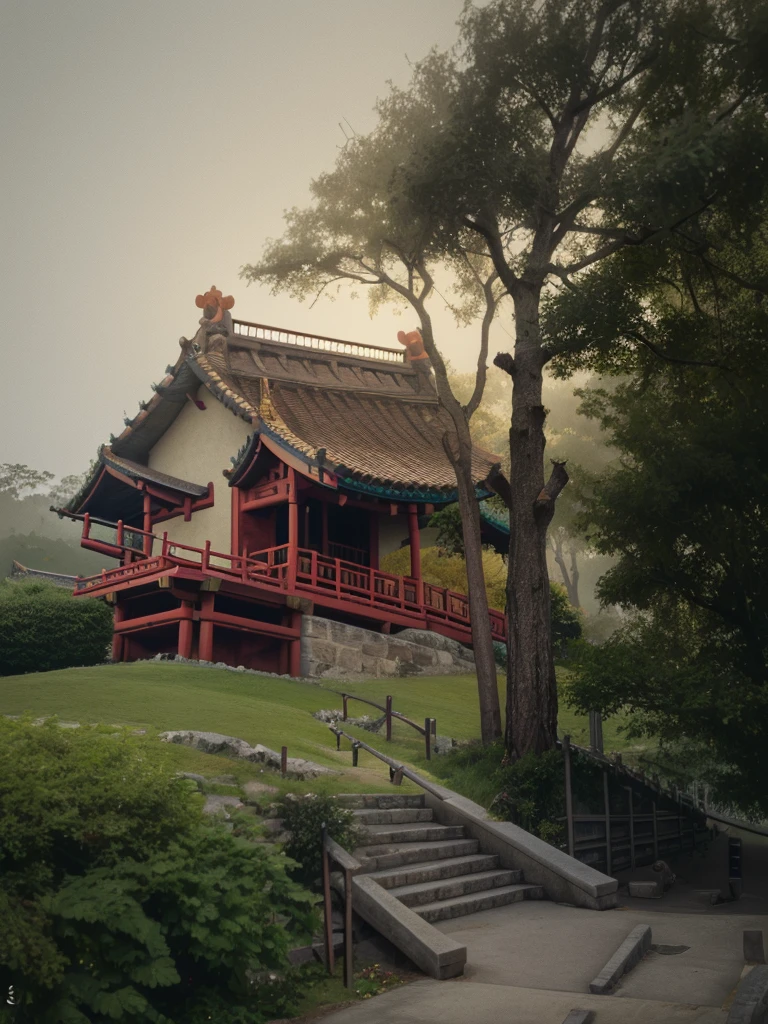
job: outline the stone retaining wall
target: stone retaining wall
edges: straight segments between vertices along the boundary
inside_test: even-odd
[[[304,615],[302,619],[301,658],[301,674],[313,678],[392,677],[419,675],[472,674],[475,670],[474,652],[459,643],[434,632],[412,629],[389,635],[316,616]]]

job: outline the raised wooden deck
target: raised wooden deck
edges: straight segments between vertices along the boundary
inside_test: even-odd
[[[203,548],[195,548],[137,530],[124,530],[119,523],[113,539],[103,540],[91,535],[92,523],[87,514],[83,519],[83,546],[128,559],[127,563],[93,576],[76,578],[75,596],[98,596],[153,582],[167,576],[193,575],[200,579],[215,578],[248,588],[256,600],[260,593],[309,598],[316,606],[376,621],[433,630],[466,642],[471,640],[468,598],[462,594],[412,578],[399,576],[306,549],[284,545],[240,555],[213,551],[208,544]],[[489,613],[493,638],[502,642],[506,640],[505,615],[492,609]]]

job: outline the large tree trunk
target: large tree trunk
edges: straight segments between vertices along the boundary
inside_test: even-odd
[[[539,291],[524,285],[515,301],[516,341],[512,374],[513,384],[510,441],[511,464],[510,479],[510,538],[507,587],[507,611],[509,623],[505,746],[510,757],[517,758],[531,752],[538,753],[554,748],[557,736],[557,694],[550,626],[550,596],[546,554],[547,528],[552,518],[557,490],[544,481],[545,411],[542,402],[542,381],[545,358],[541,349],[538,317]]]
[[[490,743],[502,736],[497,676],[483,566],[480,515],[471,468],[472,443],[467,424],[466,431],[457,429],[456,433],[459,444],[458,458],[453,459],[458,488],[458,502],[461,516],[473,645],[475,658],[481,721],[481,739],[484,744]]]

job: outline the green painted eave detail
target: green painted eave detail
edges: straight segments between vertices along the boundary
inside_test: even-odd
[[[481,500],[480,505],[480,513],[482,520],[508,536],[510,532],[508,516],[490,505],[487,500]],[[487,493],[482,497],[487,498]]]
[[[457,501],[458,495],[456,490],[447,491],[442,489],[414,488],[395,488],[373,483],[365,483],[348,476],[339,478],[339,485],[343,488],[371,495],[382,499],[394,501],[407,501],[435,504],[449,504]],[[478,501],[488,497],[492,493],[476,486],[475,491]]]

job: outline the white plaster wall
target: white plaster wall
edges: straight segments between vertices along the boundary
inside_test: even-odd
[[[149,456],[149,467],[200,485],[214,482],[214,507],[193,513],[189,523],[180,516],[158,525],[155,532],[167,531],[170,540],[200,548],[210,539],[212,550],[229,553],[231,549],[231,490],[222,471],[231,468],[231,460],[252,433],[251,426],[222,405],[202,384],[194,396],[205,403],[206,409],[201,411],[191,401],[186,404],[174,422],[152,449]]]

